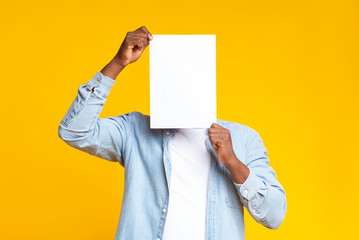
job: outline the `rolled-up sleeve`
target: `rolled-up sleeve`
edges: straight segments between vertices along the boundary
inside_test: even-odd
[[[71,146],[80,150],[107,160],[114,161],[118,161],[123,167],[125,163],[123,155],[126,145],[126,139],[131,127],[131,113],[128,113],[114,117],[100,118],[99,117],[111,89],[116,81],[104,75],[99,71],[85,85],[81,85],[78,90],[77,95],[61,122],[58,128],[58,134],[61,139]]]
[[[270,229],[277,229],[282,223],[285,216],[287,207],[286,194],[283,188],[277,179],[276,174],[271,166],[269,166],[269,160],[267,156],[267,150],[264,145],[263,141],[256,131],[248,144],[246,155],[246,165],[250,171],[249,176],[243,184],[240,184],[233,182],[237,189],[240,199],[250,214],[257,222]]]

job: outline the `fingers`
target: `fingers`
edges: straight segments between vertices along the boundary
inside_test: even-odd
[[[140,32],[145,33],[147,38],[150,40],[154,39],[153,38],[152,34],[149,32],[145,26],[141,26],[141,27],[135,30],[135,32]]]
[[[215,134],[211,134],[210,133],[209,138],[211,141],[217,140],[215,141],[221,141],[225,140],[225,137],[223,135],[219,134],[213,135]]]
[[[209,128],[220,128],[225,129],[223,127],[215,123],[212,123],[211,127]]]
[[[210,128],[208,132],[211,133],[222,133],[226,131],[227,129],[214,128]]]
[[[211,142],[211,144],[215,151],[217,151],[219,147],[215,144],[217,143]]]
[[[230,131],[227,129],[215,123],[213,123],[209,129],[209,138],[213,144],[214,142],[218,147],[223,146],[224,143],[229,141],[230,139]]]
[[[216,137],[220,137],[225,136],[221,133],[210,133],[209,135],[210,139],[212,136],[212,138]]]
[[[230,132],[229,130],[215,123],[213,123],[209,129],[209,133],[223,133],[221,134],[225,133],[229,134]]]
[[[149,31],[146,29],[147,28],[143,26],[139,28],[132,32],[128,32],[127,34],[128,44],[127,43],[128,48],[143,51],[149,44],[149,43],[153,38]]]
[[[223,140],[219,138],[212,138],[214,137],[210,138],[212,146],[221,147],[223,146]]]
[[[128,48],[132,49],[138,47],[136,48],[141,49],[145,46],[144,45],[143,41],[136,39],[135,40],[131,40],[129,43]]]
[[[139,50],[142,50],[149,45],[149,40],[148,42],[147,38],[139,37],[133,37],[135,38],[131,38],[129,41],[128,47],[131,48],[135,48],[137,46]]]
[[[219,146],[218,144],[222,143],[227,139],[227,135],[222,132],[209,132],[209,138],[211,142],[217,144]]]

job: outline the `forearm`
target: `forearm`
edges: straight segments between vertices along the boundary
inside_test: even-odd
[[[225,164],[225,166],[231,174],[232,177],[234,182],[238,184],[243,184],[248,177],[249,173],[249,168],[239,160],[236,158],[235,158],[232,160]]]
[[[123,66],[119,63],[118,58],[116,55],[101,71],[101,72],[103,75],[108,77],[114,80],[117,78],[118,74],[122,71],[125,66]]]

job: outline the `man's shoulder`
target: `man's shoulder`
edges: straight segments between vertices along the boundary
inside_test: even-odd
[[[127,113],[116,116],[115,118],[128,118],[129,121],[127,121],[131,123],[134,125],[140,125],[149,126],[149,124],[150,120],[149,115],[144,114],[138,111],[130,111],[132,112],[127,112]]]
[[[142,113],[138,111],[132,111],[130,112],[126,112],[126,113],[115,116],[114,118],[118,118],[125,117],[129,118],[134,121],[138,120],[145,119],[149,118],[149,116]]]
[[[127,114],[130,114],[133,118],[138,119],[149,119],[149,115],[147,115],[141,112],[137,111],[132,111]]]

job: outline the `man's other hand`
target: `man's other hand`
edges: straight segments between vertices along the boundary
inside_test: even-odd
[[[234,182],[238,184],[243,184],[249,176],[250,170],[248,167],[237,158],[233,150],[231,135],[229,130],[215,123],[213,123],[209,129],[209,137],[215,153],[223,165],[228,169],[232,176]]]
[[[213,123],[209,129],[209,138],[214,149],[214,151],[216,155],[222,163],[225,167],[226,166],[231,163],[237,159],[235,154],[233,150],[232,144],[231,135],[229,130],[215,123]]]

